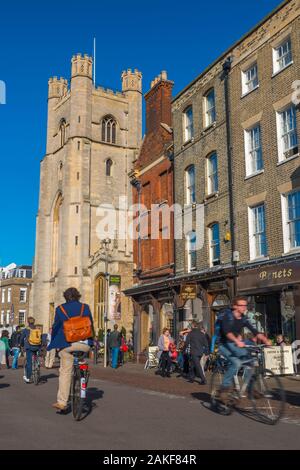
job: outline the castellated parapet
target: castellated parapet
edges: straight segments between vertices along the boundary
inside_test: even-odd
[[[68,92],[68,81],[62,77],[58,78],[56,76],[51,78],[50,78],[48,82],[48,98],[63,98]]]
[[[72,78],[76,77],[77,76],[82,76],[87,77],[92,79],[93,67],[93,59],[88,54],[84,54],[84,56],[79,53],[72,57]]]
[[[125,97],[125,93],[118,91],[116,91],[111,89],[107,89],[101,86],[98,86],[96,89],[97,92],[103,93],[103,94],[112,96],[116,97],[120,97],[124,98]]]
[[[135,68],[133,72],[130,68],[126,70],[128,71],[123,71],[121,76],[122,78],[122,91],[126,92],[129,91],[137,91],[142,92],[142,73],[136,69]]]

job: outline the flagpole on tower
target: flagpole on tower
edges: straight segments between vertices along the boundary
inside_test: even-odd
[[[96,86],[96,39],[94,36],[94,44],[93,61],[94,71],[93,76],[94,86]]]

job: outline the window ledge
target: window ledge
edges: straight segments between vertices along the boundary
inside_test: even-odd
[[[261,170],[260,170],[245,177],[244,179],[245,181],[250,179],[256,176],[264,173],[264,169],[263,169]]]
[[[280,166],[286,163],[299,157],[300,155],[300,153],[298,153],[288,158],[281,161],[277,162],[277,166]]]
[[[292,255],[295,254],[300,253],[300,247],[296,247],[298,248],[293,248],[288,251],[284,253],[283,252],[281,256],[284,257],[288,255]]]
[[[203,129],[201,133],[201,135],[203,135],[210,130],[214,129],[216,128],[216,124],[217,124],[215,120],[213,123],[209,125],[204,128]]]
[[[268,261],[270,259],[269,256],[260,256],[262,257],[257,257],[253,259],[251,259],[250,258],[249,263],[254,263],[262,261]]]
[[[256,87],[251,90],[250,90],[246,92],[241,95],[241,99],[242,99],[247,96],[251,94],[253,92],[258,89],[260,85],[258,84]]]
[[[212,193],[211,193],[205,196],[207,197],[204,198],[204,202],[206,202],[214,198],[218,198],[219,194],[219,191],[217,191]]]
[[[193,143],[194,141],[194,137],[192,137],[192,138],[184,142],[183,141],[182,148],[182,149],[188,146],[188,145]]]
[[[285,70],[289,67],[294,64],[294,61],[291,61],[291,62],[281,69],[275,72],[274,71],[271,77],[272,78],[276,76]]]

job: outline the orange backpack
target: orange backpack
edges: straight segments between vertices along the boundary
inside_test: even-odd
[[[85,305],[82,303],[80,316],[70,318],[62,305],[59,307],[64,314],[68,319],[64,323],[63,327],[65,336],[67,342],[72,343],[85,340],[93,336],[92,329],[92,324],[90,318],[87,316],[83,317],[83,314]]]

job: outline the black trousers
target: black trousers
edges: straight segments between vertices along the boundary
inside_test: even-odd
[[[8,369],[10,366],[9,361],[10,351],[8,350],[7,349],[5,353],[6,359],[6,365]]]
[[[197,355],[191,354],[190,374],[191,377],[194,376],[194,369],[196,373],[196,375],[203,381],[205,381],[205,378],[200,362],[202,355]]]
[[[161,355],[160,361],[161,363],[161,369],[162,373],[169,373],[171,368],[171,362],[172,362],[168,351],[163,351]]]

